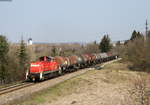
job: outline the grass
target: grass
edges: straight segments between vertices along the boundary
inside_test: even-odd
[[[19,103],[18,105],[35,105],[45,103],[50,103],[53,101],[57,100],[62,97],[68,95],[73,94],[71,93],[77,92],[77,91],[79,87],[81,88],[88,85],[89,86],[93,84],[94,80],[94,79],[98,79],[103,82],[109,84],[117,84],[129,82],[133,77],[137,75],[141,75],[145,77],[150,78],[150,75],[149,75],[146,73],[137,72],[133,71],[129,71],[128,66],[128,64],[124,64],[120,62],[118,62],[111,64],[107,65],[101,70],[93,70],[89,71],[84,74],[81,75],[65,81],[52,87],[34,94],[31,96],[30,96],[25,100],[21,100],[14,103],[14,104]]]

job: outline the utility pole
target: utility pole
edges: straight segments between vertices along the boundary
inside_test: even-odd
[[[145,26],[146,24],[145,30],[146,28],[146,37],[148,33],[148,20],[146,18],[146,23]]]

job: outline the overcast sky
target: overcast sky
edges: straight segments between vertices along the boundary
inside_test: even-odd
[[[34,42],[90,42],[95,40],[99,41],[101,37],[105,34],[109,34],[113,41],[120,40],[125,40],[129,38],[131,34],[134,29],[144,32],[145,30],[145,21],[147,18],[150,22],[150,0],[13,0],[10,2],[5,2],[0,0],[0,34],[6,35],[9,41],[14,42],[18,42],[21,38],[22,34],[26,41],[30,36]]]

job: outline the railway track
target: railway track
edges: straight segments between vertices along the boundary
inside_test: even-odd
[[[30,86],[34,85],[35,83],[22,82],[11,86],[9,86],[4,88],[0,88],[0,95],[6,94],[20,89]],[[72,73],[73,73],[73,72],[69,72],[65,74]],[[64,73],[63,75],[65,75]],[[43,82],[45,82],[44,80]],[[93,67],[94,67],[94,66],[93,65]],[[89,68],[90,68],[90,67],[89,66]]]
[[[17,90],[30,86],[34,85],[34,83],[28,83],[25,82],[17,84],[7,87],[3,88],[0,89],[0,95],[4,94],[15,91],[16,90]]]

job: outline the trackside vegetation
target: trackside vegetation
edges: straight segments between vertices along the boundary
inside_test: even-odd
[[[15,45],[11,44],[8,42],[6,37],[2,35],[0,35],[0,84],[6,84],[17,81],[20,81],[24,79],[25,75],[24,76],[25,72],[26,68],[25,68],[28,62],[27,60],[28,58],[26,51],[26,47],[24,42],[23,41],[22,39],[20,45]]]
[[[138,32],[134,30],[131,36],[130,40],[129,40],[121,47],[122,53],[119,54],[124,58],[125,63],[126,62],[130,62],[132,65],[130,67],[131,70],[143,71],[150,72],[150,52],[149,54],[150,50],[150,33],[149,31],[147,35],[145,35],[140,32]],[[120,46],[122,45],[117,45]]]
[[[0,36],[0,81],[2,84],[6,82],[7,77],[8,73],[8,67],[7,69],[8,62],[7,58],[8,60],[8,54],[9,48],[7,40],[5,36]]]

